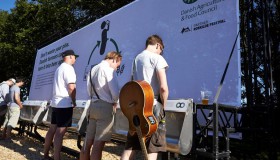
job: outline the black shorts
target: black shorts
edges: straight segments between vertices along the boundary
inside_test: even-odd
[[[154,134],[152,134],[152,136],[148,138],[146,138],[146,142],[145,142],[148,154],[149,153],[155,153],[162,152],[166,152],[166,126],[164,124],[157,124],[160,125],[164,125],[164,126],[158,128]],[[141,150],[141,146],[137,135],[136,132],[134,135],[130,135],[128,131],[127,138],[127,140],[125,145],[125,149],[128,150]],[[160,122],[165,119],[165,115],[164,111],[161,106],[159,117],[156,117],[159,123]],[[155,116],[155,113],[154,114]]]
[[[52,107],[52,113],[51,120],[51,124],[56,124],[58,128],[59,127],[71,127],[72,123],[73,109],[73,107],[67,108],[56,108]]]

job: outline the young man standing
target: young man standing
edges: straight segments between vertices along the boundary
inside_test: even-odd
[[[166,60],[162,56],[164,46],[161,38],[157,35],[151,35],[146,41],[146,49],[138,55],[135,59],[133,66],[133,80],[144,80],[148,82],[152,86],[154,93],[155,98],[153,112],[159,124],[157,125],[159,126],[157,130],[151,137],[146,139],[146,146],[148,154],[148,158],[151,160],[156,160],[157,158],[158,152],[166,152],[166,138],[165,117],[164,108],[166,105],[169,92],[167,83],[166,70],[168,67]],[[127,135],[127,141],[125,146],[125,150],[122,155],[121,160],[128,160],[133,158],[135,154],[135,150],[141,150],[140,144],[136,132],[131,136],[129,132]]]
[[[25,84],[23,78],[17,78],[16,81],[15,85],[13,85],[10,89],[9,93],[9,97],[10,101],[8,105],[8,109],[6,114],[5,117],[5,121],[3,125],[4,127],[2,137],[2,139],[11,139],[11,132],[13,128],[15,128],[18,122],[20,114],[20,109],[24,108],[23,107],[20,97],[20,87]]]
[[[52,111],[51,124],[46,136],[45,140],[44,149],[44,159],[50,159],[49,154],[50,147],[53,140],[54,146],[54,160],[60,160],[60,153],[62,146],[63,138],[67,130],[67,127],[71,127],[72,123],[73,108],[76,107],[76,74],[73,65],[75,64],[77,56],[73,50],[68,50],[62,53],[63,62],[57,69],[54,76],[53,89],[53,96],[51,105],[52,107]]]
[[[1,83],[0,84],[0,127],[1,127],[5,119],[5,115],[7,110],[7,105],[9,101],[9,96],[8,98],[9,92],[10,87],[16,83],[16,80],[13,78],[8,79],[10,80],[4,81]]]
[[[88,93],[91,98],[91,103],[88,112],[89,122],[87,126],[86,137],[80,155],[80,160],[89,160],[87,159],[96,160],[101,160],[102,156],[102,151],[106,142],[111,140],[112,130],[114,122],[114,118],[116,111],[117,104],[119,96],[119,89],[115,70],[120,66],[122,59],[121,54],[113,51],[108,53],[104,59],[98,65],[94,66],[88,76],[87,83],[87,87]],[[92,147],[91,156],[90,151]]]

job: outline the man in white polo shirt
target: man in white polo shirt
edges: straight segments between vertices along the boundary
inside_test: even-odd
[[[54,160],[60,160],[60,150],[61,152],[63,138],[67,130],[67,127],[70,127],[72,123],[73,108],[76,107],[76,74],[73,66],[75,62],[78,55],[75,54],[73,50],[67,50],[61,54],[63,59],[63,62],[57,69],[54,76],[53,89],[53,96],[51,105],[52,107],[52,111],[51,124],[46,136],[45,140],[44,149],[44,159],[50,159],[49,154],[50,147],[53,140],[54,146]]]
[[[118,99],[120,90],[118,84],[116,72],[115,72],[120,65],[122,60],[122,55],[119,53],[114,51],[110,51],[100,63],[93,67],[89,73],[87,80],[87,87],[88,93],[91,98],[91,102],[90,106],[88,110],[88,122],[86,134],[85,141],[81,150],[80,155],[80,160],[96,159],[98,160],[102,159],[102,151],[104,147],[105,143],[111,140],[112,132]]]

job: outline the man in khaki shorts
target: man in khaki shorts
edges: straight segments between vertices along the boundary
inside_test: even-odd
[[[9,91],[10,87],[16,83],[16,80],[13,78],[8,79],[10,80],[4,81],[1,83],[0,84],[0,128],[4,122],[5,118],[5,115],[7,111],[7,105],[10,100],[9,99]]]
[[[120,91],[116,77],[116,69],[120,66],[122,59],[121,54],[113,51],[108,53],[104,59],[97,65],[93,67],[89,73],[87,80],[87,89],[89,94],[91,98],[91,102],[90,106],[88,110],[88,123],[87,127],[86,136],[80,155],[80,160],[97,159],[102,159],[102,151],[106,142],[111,140],[112,130],[114,122],[114,116],[115,114]],[[92,146],[91,156],[90,154],[90,150]]]
[[[17,78],[16,81],[15,85],[13,85],[10,89],[9,93],[10,103],[8,104],[8,108],[7,112],[5,116],[5,121],[3,125],[4,127],[2,137],[1,139],[10,140],[11,138],[11,132],[13,128],[15,128],[18,122],[20,114],[20,109],[23,108],[20,98],[20,87],[25,84],[23,78]]]

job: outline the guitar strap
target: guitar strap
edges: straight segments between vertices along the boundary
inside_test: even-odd
[[[92,67],[89,75],[90,77],[90,81],[92,88],[96,95],[99,100],[100,98],[95,89],[94,85],[92,81],[92,75],[91,74],[93,67]],[[93,96],[91,93],[91,100]]]
[[[133,78],[135,70],[135,64],[136,66],[135,62],[136,58],[135,56],[132,66],[131,77],[131,81],[134,80],[134,76]]]

